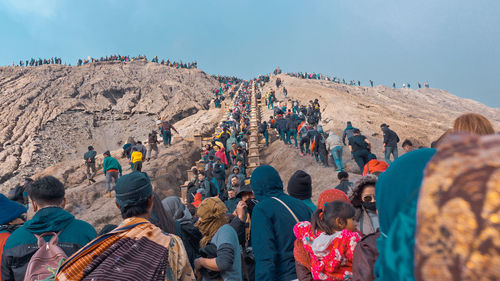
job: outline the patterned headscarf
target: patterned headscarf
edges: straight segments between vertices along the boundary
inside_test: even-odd
[[[203,236],[200,242],[200,247],[205,247],[211,240],[215,234],[223,225],[228,223],[228,220],[226,216],[227,208],[223,202],[217,197],[210,197],[203,200],[198,208],[197,213],[199,219],[195,226],[198,227]]]
[[[500,136],[452,136],[447,143],[441,145],[438,152],[426,169],[418,204],[415,261],[415,274],[416,280],[500,280],[500,222]]]

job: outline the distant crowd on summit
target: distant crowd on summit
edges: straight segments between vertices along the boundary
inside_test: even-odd
[[[76,66],[79,66],[91,63],[116,61],[123,62],[132,62],[135,60],[143,60],[148,61],[146,55],[140,55],[135,57],[125,56],[115,54],[113,55],[98,58],[94,58],[90,57],[82,59],[78,59]],[[20,60],[19,64],[12,63],[12,66],[40,66],[44,65],[53,64],[63,65],[61,58],[55,57],[45,59],[36,59],[32,58],[29,60]],[[167,60],[163,59],[159,60],[158,56],[154,56],[151,62],[176,68],[193,69],[197,68],[197,63],[196,61],[188,63],[171,61],[168,58]],[[64,63],[65,66],[69,64]],[[68,65],[71,66],[71,64]]]

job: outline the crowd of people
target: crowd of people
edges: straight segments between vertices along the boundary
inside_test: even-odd
[[[499,234],[497,196],[500,191],[500,140],[489,121],[480,114],[466,114],[456,119],[452,127],[428,148],[415,148],[409,139],[403,142],[404,155],[399,156],[397,148],[399,137],[387,124],[382,124],[385,162],[373,158],[370,141],[348,121],[342,137],[322,131],[320,105],[317,99],[304,106],[297,101],[277,102],[272,91],[265,98],[273,113],[268,122],[263,121],[259,128],[269,145],[269,133],[272,128],[284,144],[300,148],[303,155],[311,155],[324,165],[329,165],[328,156],[332,154],[337,171],[338,184],[328,186],[313,203],[313,177],[302,170],[296,171],[288,180],[286,190],[279,172],[270,165],[261,165],[248,175],[250,108],[251,95],[266,78],[251,82],[243,81],[234,88],[228,80],[220,89],[220,95],[231,99],[227,117],[220,127],[220,133],[205,145],[202,154],[203,170],[194,169],[188,186],[186,202],[176,196],[161,198],[153,190],[149,176],[141,171],[143,162],[157,156],[159,143],[156,130],[149,135],[147,146],[130,138],[123,148],[123,156],[130,160],[131,171],[124,175],[120,163],[106,151],[103,166],[108,197],[115,191],[114,199],[123,219],[119,225],[108,225],[97,232],[92,226],[64,210],[66,200],[64,184],[52,176],[27,180],[7,195],[0,195],[1,280],[257,280],[261,281],[324,280],[499,280],[500,247],[494,241]],[[342,162],[342,149],[347,145],[363,175],[353,183]],[[97,152],[90,146],[84,156],[89,184],[95,181]],[[166,146],[170,145],[174,127],[164,119],[156,124]],[[30,219],[26,215],[29,208],[35,213]]]
[[[110,62],[114,61],[121,62],[131,62],[135,60],[147,60],[146,55],[141,55],[133,57],[114,54],[115,55],[106,56],[98,58],[94,58],[90,57],[82,59],[78,59],[76,66],[87,65],[85,64],[100,62]],[[57,57],[53,57],[48,59],[36,59],[32,58],[29,60],[21,60],[18,64],[12,63],[12,66],[38,66],[50,64],[63,64],[61,58]],[[156,56],[150,61],[156,63],[179,69],[180,68],[184,68],[188,69],[197,68],[197,62],[183,63],[182,61],[178,62],[163,59],[159,60],[160,59]]]
[[[46,59],[37,58],[39,59],[32,58],[29,60],[20,60],[18,65],[16,66],[38,66],[50,64],[62,64],[62,59],[58,57],[54,57]],[[11,66],[15,66],[14,62]]]
[[[348,85],[353,86],[361,86],[361,80],[353,80],[347,81],[343,78],[341,78],[334,76],[325,75],[320,73],[315,73],[299,72],[297,73],[285,73],[289,76],[297,78],[304,79],[321,80],[330,81],[335,83]],[[411,88],[411,83],[403,83],[401,88]],[[429,82],[424,82],[423,86],[426,88],[429,88]],[[374,86],[374,80],[369,80],[370,87]],[[418,89],[422,88],[422,84],[419,82],[417,82],[417,87]],[[391,87],[396,88],[396,84],[394,81]]]

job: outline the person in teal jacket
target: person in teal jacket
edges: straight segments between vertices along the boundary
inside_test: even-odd
[[[121,177],[122,175],[122,168],[118,160],[110,156],[110,153],[111,152],[107,151],[104,153],[103,170],[106,177],[106,196],[109,197],[111,196],[111,183],[114,179],[115,186],[119,176]]]
[[[303,202],[288,195],[283,192],[283,184],[279,174],[274,168],[268,165],[264,165],[255,169],[251,176],[250,184],[259,203],[253,208],[251,220],[251,239],[257,247],[253,247],[255,258],[256,267],[255,272],[255,280],[264,281],[288,281],[297,279],[297,277],[293,252],[295,237],[293,233],[293,226],[300,221],[310,221],[312,212]]]
[[[65,189],[63,184],[58,180],[50,175],[39,179],[32,183],[29,188],[28,193],[34,211],[36,212],[33,218],[17,229],[12,233],[6,242],[1,263],[1,279],[5,281],[10,280],[23,281],[29,261],[38,249],[37,243],[37,239],[34,234],[38,235],[49,232],[53,232],[58,233],[58,246],[65,252],[68,257],[74,253],[96,237],[96,232],[94,228],[86,222],[77,219],[71,214],[64,210],[65,202]],[[52,237],[48,236],[44,238],[48,242]]]

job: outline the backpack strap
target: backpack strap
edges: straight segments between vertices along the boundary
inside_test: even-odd
[[[38,242],[37,243],[39,248],[45,247],[49,247],[51,245],[57,245],[58,241],[58,236],[61,232],[61,231],[56,233],[54,232],[49,232],[43,233],[39,235],[35,234],[32,234],[37,238]],[[46,242],[44,238],[42,238],[46,236],[52,236],[52,237],[49,242]]]
[[[287,205],[281,200],[276,197],[272,197],[270,198],[274,199],[282,204],[289,212],[293,217],[298,224],[300,222],[296,215],[294,213],[289,207],[288,205]]]

